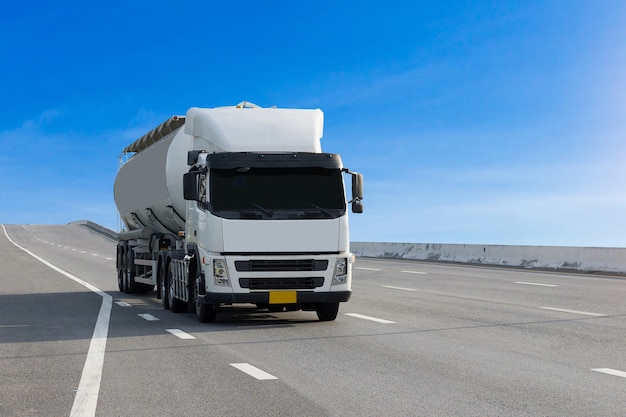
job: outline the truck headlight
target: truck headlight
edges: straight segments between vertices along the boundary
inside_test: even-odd
[[[230,285],[230,282],[227,267],[225,260],[217,259],[213,259],[213,269],[214,281],[215,285],[228,286]]]
[[[348,270],[348,262],[347,258],[340,258],[336,260],[335,268],[332,283],[334,285],[344,284],[347,282]]]

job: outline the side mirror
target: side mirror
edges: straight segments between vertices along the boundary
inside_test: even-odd
[[[363,175],[359,173],[352,173],[352,199],[353,201],[358,200],[362,200],[363,198]]]
[[[364,207],[362,202],[363,196],[363,175],[359,173],[350,171],[344,168],[344,171],[352,176],[352,198],[350,202],[352,205],[352,213],[363,213]]]
[[[199,201],[199,193],[198,180],[199,176],[197,172],[188,172],[183,175],[183,195],[185,200]]]

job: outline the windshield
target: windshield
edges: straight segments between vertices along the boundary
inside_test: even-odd
[[[343,215],[346,207],[341,170],[309,167],[310,168],[261,168],[227,169],[210,169],[210,207],[212,212],[221,217],[237,219],[291,219],[314,218],[334,218]]]

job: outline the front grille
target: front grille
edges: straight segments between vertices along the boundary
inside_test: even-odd
[[[328,260],[301,259],[281,260],[274,260],[265,259],[261,260],[235,261],[235,267],[238,272],[267,272],[314,271],[325,271],[328,267]]]
[[[308,277],[306,278],[240,278],[239,281],[241,288],[247,288],[251,290],[289,289],[312,289],[323,286],[324,282],[324,277]]]

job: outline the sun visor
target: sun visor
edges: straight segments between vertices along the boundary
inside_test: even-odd
[[[185,127],[185,133],[206,141],[209,152],[302,152],[317,153],[321,152],[320,140],[323,134],[323,113],[320,109],[305,110],[301,109],[249,108],[224,107],[210,109],[192,108],[187,111]]]

